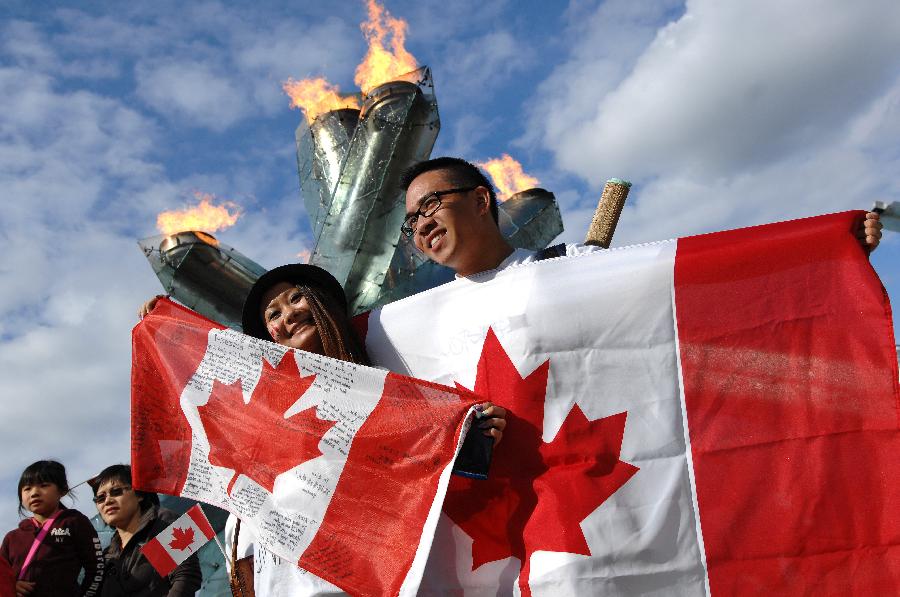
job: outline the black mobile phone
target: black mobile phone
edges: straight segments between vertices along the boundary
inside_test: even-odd
[[[484,430],[477,426],[489,417],[480,417],[476,415],[464,439],[463,444],[453,466],[452,473],[461,476],[483,480],[488,478],[488,472],[492,456],[494,438],[483,434]]]

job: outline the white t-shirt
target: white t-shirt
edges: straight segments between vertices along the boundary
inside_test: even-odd
[[[537,260],[538,252],[522,248],[517,248],[495,268],[490,271],[499,271],[514,266],[529,263]],[[597,246],[580,244],[565,244],[565,256],[574,256],[604,250],[603,248]],[[457,274],[457,278],[462,277]]]

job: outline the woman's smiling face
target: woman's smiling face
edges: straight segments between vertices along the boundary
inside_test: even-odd
[[[317,328],[308,302],[297,287],[287,282],[279,282],[264,293],[261,300],[261,316],[265,326],[273,340],[282,345],[322,355],[323,349],[320,335]]]

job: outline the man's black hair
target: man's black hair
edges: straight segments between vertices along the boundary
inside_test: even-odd
[[[91,487],[95,497],[101,485],[114,481],[118,481],[123,485],[130,487],[132,486],[132,481],[131,466],[123,464],[116,464],[106,468],[95,477],[88,482]],[[141,513],[145,512],[153,506],[160,506],[159,498],[156,493],[134,490],[135,493],[139,500],[139,504]]]
[[[19,510],[20,514],[24,514],[25,508],[22,502],[22,491],[23,487],[37,485],[43,483],[52,483],[56,485],[61,496],[68,494],[69,490],[65,468],[61,463],[51,460],[42,460],[34,463],[25,468],[19,480],[17,491],[19,503]]]
[[[401,188],[406,191],[415,178],[427,172],[441,170],[449,172],[454,185],[464,186],[482,186],[488,189],[490,201],[490,210],[493,220],[499,224],[498,207],[495,189],[483,172],[475,165],[463,159],[454,157],[439,157],[416,163],[407,169],[401,176]]]

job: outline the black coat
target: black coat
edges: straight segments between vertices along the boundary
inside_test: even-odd
[[[140,551],[141,547],[158,534],[179,517],[173,512],[153,506],[142,515],[140,527],[128,542],[123,551],[118,533],[114,533],[112,541],[105,551],[106,565],[105,578],[102,590],[102,597],[128,596],[133,597],[181,597],[193,596],[201,586],[202,576],[197,555],[192,555],[166,577],[161,577]]]

